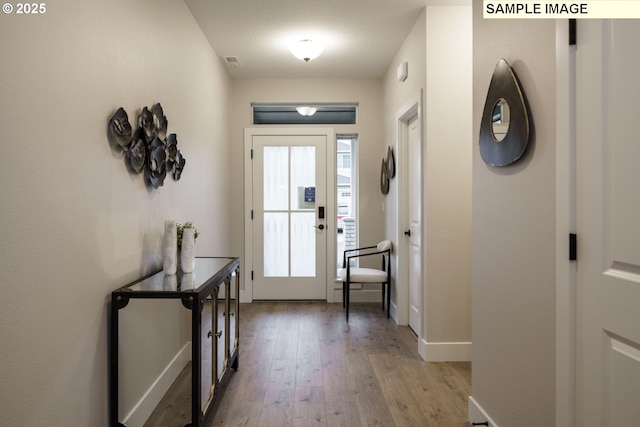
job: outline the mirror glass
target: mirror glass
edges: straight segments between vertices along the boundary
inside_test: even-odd
[[[230,299],[229,338],[230,342],[229,345],[230,355],[232,354],[237,346],[239,335],[239,331],[236,326],[237,318],[236,314],[238,311],[239,305],[238,307],[239,301],[236,295],[237,277],[234,273],[232,280],[229,293]]]
[[[217,329],[221,335],[217,340],[217,378],[221,379],[224,374],[226,367],[226,354],[225,350],[228,337],[225,333],[226,301],[226,295],[224,289],[219,294],[225,294],[223,297],[219,296],[217,314]]]
[[[496,142],[501,142],[506,136],[509,129],[510,117],[510,108],[508,102],[504,98],[500,98],[494,106],[491,123],[492,136]]]
[[[212,393],[213,378],[213,353],[215,345],[214,341],[217,337],[212,333],[215,331],[213,322],[214,316],[214,308],[212,300],[206,300],[202,311],[201,330],[201,401],[200,403],[201,411],[205,411]]]

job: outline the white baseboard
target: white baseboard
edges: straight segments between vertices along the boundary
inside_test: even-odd
[[[488,423],[488,427],[499,427],[484,410],[475,400],[472,396],[469,396],[468,401],[468,417],[469,425],[473,425],[475,423]]]
[[[142,427],[172,384],[177,377],[191,359],[191,342],[188,342],[177,354],[147,391],[124,419],[123,422],[129,427]]]
[[[471,361],[471,342],[427,342],[423,339],[420,339],[419,344],[419,353],[423,359],[429,362],[456,362]]]
[[[425,339],[423,338],[419,338],[418,341],[418,352],[420,356],[421,356],[423,360],[427,361],[427,343]]]

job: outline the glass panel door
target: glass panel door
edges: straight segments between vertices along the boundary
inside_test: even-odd
[[[254,299],[326,299],[326,217],[324,213],[326,202],[326,136],[254,136],[253,178],[254,182],[254,235],[257,240],[254,245],[254,262],[258,264],[254,278]]]

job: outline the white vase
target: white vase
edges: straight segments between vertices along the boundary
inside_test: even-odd
[[[194,274],[195,273],[192,272],[188,273],[183,273],[181,277],[180,288],[180,290],[185,290],[194,289],[195,279]]]
[[[185,228],[183,230],[181,246],[181,268],[183,272],[188,273],[193,272],[195,263],[195,229],[191,228]]]
[[[165,226],[163,244],[163,270],[165,275],[175,275],[177,270],[177,228],[175,220],[165,220]]]

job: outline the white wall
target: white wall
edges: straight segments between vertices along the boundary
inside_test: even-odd
[[[414,24],[412,29],[394,58],[390,63],[383,79],[384,91],[384,107],[385,143],[392,146],[397,157],[397,125],[396,114],[413,97],[425,88],[426,80],[426,21],[424,10]],[[386,231],[387,237],[397,244],[398,240],[398,214],[397,210],[398,196],[397,179],[391,179],[390,184],[390,190],[385,199],[385,207]],[[398,66],[404,62],[408,62],[408,75],[406,81],[398,82],[396,75]]]
[[[471,337],[470,312],[471,228],[471,82],[471,5],[444,6],[428,4],[388,69],[384,79],[385,89],[385,137],[389,141],[397,142],[397,114],[422,88],[423,92],[423,237],[423,290],[424,294],[422,334],[420,338],[421,355],[428,360],[468,360]],[[392,180],[389,194],[386,199],[386,235],[396,243],[401,244],[397,223],[406,220],[398,217],[398,195],[397,180]],[[401,83],[396,80],[396,67],[405,60],[409,65],[409,78]],[[397,290],[408,284],[396,283]]]
[[[471,332],[471,187],[473,136],[472,131],[472,27],[471,4],[459,6],[427,6],[427,52],[426,127],[425,178],[427,246],[426,281],[427,285],[425,322],[427,345],[427,360],[468,360]],[[444,349],[443,358],[436,354]]]
[[[0,170],[0,198],[2,202],[0,277],[2,295],[0,302],[0,411],[4,425],[27,426],[107,426],[107,308],[111,291],[160,266],[163,219],[193,220],[201,233],[197,243],[197,255],[228,255],[230,251],[229,216],[230,186],[228,136],[230,80],[184,3],[169,0],[151,1],[95,0],[91,2],[67,0],[49,3],[43,16],[4,15],[0,17],[0,109],[0,144],[3,150],[3,166]],[[175,132],[187,162],[181,181],[167,180],[161,189],[146,190],[141,176],[129,176],[120,154],[112,152],[106,138],[107,119],[122,105],[133,119],[141,107],[162,102],[171,132]],[[144,389],[184,342],[184,329],[168,324],[169,336],[161,329],[142,330],[129,323],[131,333],[145,335],[152,347],[123,348],[123,358],[138,356],[139,366],[154,366],[144,373],[131,369],[130,383]],[[159,324],[166,325],[168,316],[158,316]]]
[[[555,426],[555,207],[556,198],[555,177],[556,148],[555,105],[555,22],[532,20],[483,20],[482,15],[482,2],[473,3],[473,62],[474,70],[473,121],[474,125],[473,182],[472,304],[473,344],[472,394],[474,399],[499,426]],[[534,130],[527,152],[516,164],[502,168],[493,168],[483,163],[478,150],[479,125],[489,84],[495,65],[503,57],[511,64],[519,78],[530,105]]]
[[[383,78],[384,92],[384,107],[385,143],[393,147],[396,158],[397,177],[390,180],[389,193],[385,197],[385,224],[386,238],[391,239],[395,246],[392,265],[392,303],[396,308],[396,320],[403,324],[407,324],[408,303],[408,284],[397,282],[399,262],[397,254],[404,235],[398,237],[398,222],[406,222],[406,218],[399,218],[398,205],[398,184],[402,166],[401,154],[398,148],[398,130],[397,115],[400,110],[407,107],[418,94],[422,98],[426,83],[426,14],[424,10],[414,24],[412,29],[404,41],[401,47],[391,62]],[[397,68],[402,62],[407,62],[408,74],[406,80],[401,82],[397,80]],[[424,111],[422,127],[424,132],[426,124]],[[424,99],[420,99],[420,103],[424,103]],[[405,314],[401,315],[402,310]]]
[[[359,209],[358,232],[361,245],[376,243],[384,238],[382,205],[383,197],[379,189],[379,171],[381,159],[386,153],[382,122],[382,88],[380,80],[376,79],[237,79],[232,82],[233,89],[231,161],[231,169],[232,211],[236,213],[232,218],[232,253],[237,256],[244,256],[244,215],[239,214],[244,211],[244,175],[243,128],[252,127],[251,103],[358,103],[358,123],[353,125],[322,126],[335,128],[336,134],[358,134],[358,165]],[[244,290],[244,276],[241,285]]]

